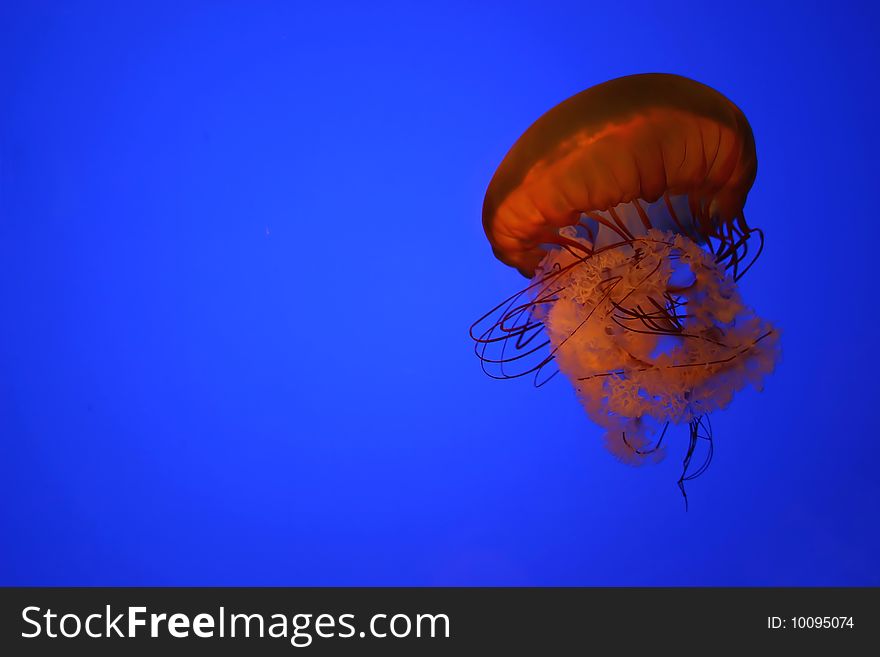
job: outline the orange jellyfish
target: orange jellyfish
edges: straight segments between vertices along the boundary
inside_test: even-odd
[[[560,370],[568,377],[589,417],[604,429],[607,448],[626,463],[661,457],[669,425],[687,425],[690,434],[678,485],[687,502],[684,484],[706,470],[712,455],[712,433],[707,414],[727,406],[735,392],[750,383],[759,389],[779,358],[778,331],[743,304],[735,283],[751,266],[763,248],[764,233],[748,225],[742,211],[758,170],[753,133],[742,111],[718,91],[687,78],[668,74],[643,74],[618,78],[583,91],[546,112],[516,141],[494,174],[483,205],[483,227],[496,257],[531,280],[529,285],[491,310],[470,328],[484,371],[494,378],[514,378],[531,374],[539,386]],[[702,444],[703,459],[698,467],[691,461]]]

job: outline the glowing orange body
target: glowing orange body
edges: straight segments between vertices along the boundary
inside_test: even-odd
[[[497,170],[486,193],[483,209],[483,225],[496,257],[530,278],[546,252],[540,244],[561,243],[558,228],[577,223],[582,213],[606,210],[638,198],[649,203],[666,196],[686,196],[702,236],[717,232],[720,226],[739,217],[756,173],[757,164],[753,134],[742,112],[720,93],[693,80],[670,74],[642,74],[616,79],[581,92],[545,113],[517,140]]]

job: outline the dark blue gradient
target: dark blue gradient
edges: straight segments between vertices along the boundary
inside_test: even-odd
[[[880,585],[878,378],[878,14],[869,3],[698,2],[382,3],[47,3],[3,1],[0,20],[0,583],[42,585],[448,585]],[[495,382],[482,375],[467,334],[469,323],[525,281],[492,257],[479,220],[485,186],[511,143],[545,110],[583,88],[620,75],[647,71],[678,72],[720,89],[746,112],[756,135],[760,166],[746,212],[769,238],[764,256],[740,284],[745,301],[783,330],[783,361],[762,392],[746,391],[713,419],[717,449],[711,470],[689,487],[689,513],[676,488],[686,433],[674,433],[667,459],[658,466],[630,468],[611,457],[562,377],[537,391],[527,381]]]

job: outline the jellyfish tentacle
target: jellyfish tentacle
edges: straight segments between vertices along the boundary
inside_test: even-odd
[[[651,455],[659,450],[665,437],[670,424],[670,422],[663,423],[664,424],[659,437],[652,447],[647,450],[641,450],[636,448],[631,445],[626,437],[626,431],[622,431],[622,440],[627,447],[632,450],[634,454],[641,456]]]
[[[685,503],[685,510],[689,509],[688,498],[685,487],[687,482],[692,481],[705,473],[710,465],[714,455],[714,442],[711,424],[707,415],[701,415],[696,417],[689,422],[689,438],[688,447],[682,462],[682,472],[677,484]],[[700,466],[694,472],[689,472],[698,441],[702,439],[708,442],[707,452]]]

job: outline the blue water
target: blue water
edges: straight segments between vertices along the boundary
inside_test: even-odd
[[[611,2],[331,4],[282,2],[6,3],[0,12],[0,584],[543,585],[880,584],[877,291],[878,11],[867,3],[699,3]],[[756,135],[760,164],[746,216],[767,232],[767,251],[740,285],[745,300],[783,331],[784,359],[761,393],[749,389],[713,419],[717,449],[711,469],[689,487],[689,512],[675,487],[685,435],[671,436],[669,457],[659,465],[631,469],[610,456],[561,376],[538,391],[526,382],[496,382],[482,376],[467,334],[468,324],[525,281],[493,258],[479,223],[484,188],[508,147],[540,113],[581,89],[621,74],[673,71],[715,86],[745,110]]]

